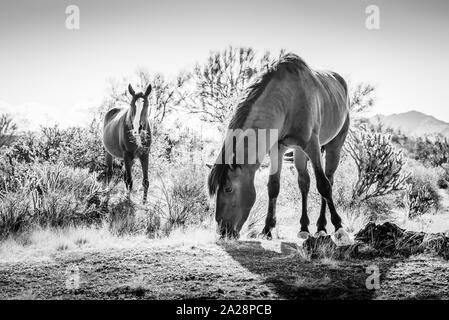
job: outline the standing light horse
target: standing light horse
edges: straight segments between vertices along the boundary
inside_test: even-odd
[[[322,197],[321,211],[317,223],[317,236],[326,235],[326,203],[329,208],[336,240],[347,243],[350,239],[342,226],[342,221],[335,208],[332,196],[333,176],[339,164],[341,150],[348,131],[350,122],[349,117],[347,87],[343,78],[336,73],[314,71],[299,57],[293,54],[287,54],[260,76],[247,90],[246,96],[238,105],[229,125],[228,136],[223,145],[221,152],[208,177],[208,186],[210,195],[216,195],[216,219],[222,237],[238,237],[241,229],[247,219],[256,197],[254,182],[255,173],[261,162],[259,155],[253,163],[248,161],[254,151],[263,156],[270,152],[271,165],[276,167],[270,170],[268,185],[269,202],[267,215],[262,235],[271,239],[271,231],[276,225],[276,201],[280,188],[280,177],[283,154],[287,148],[295,148],[294,161],[298,174],[298,182],[302,197],[302,214],[300,220],[301,227],[298,236],[306,239],[309,235],[309,219],[307,215],[307,200],[310,184],[310,179],[306,164],[310,160],[315,173],[317,189]],[[262,130],[277,132],[276,139],[268,138],[268,143],[260,143],[263,135],[256,134],[251,140],[244,133]],[[236,161],[236,151],[243,149],[243,161]],[[325,151],[325,168],[323,168],[321,149]],[[229,135],[229,131],[239,131],[244,134]],[[249,149],[250,141],[257,146]]]
[[[147,194],[149,185],[148,174],[148,168],[149,154],[151,143],[151,137],[150,126],[148,120],[148,97],[152,88],[150,84],[144,93],[141,92],[136,94],[130,83],[127,89],[132,97],[131,103],[129,108],[113,108],[107,112],[104,119],[103,136],[103,143],[106,150],[107,178],[109,184],[112,174],[113,156],[124,160],[125,167],[124,178],[125,183],[129,196],[131,192],[133,184],[132,177],[132,167],[134,159],[139,158],[141,164],[143,175],[142,185],[144,190],[143,197],[143,204],[147,199]]]

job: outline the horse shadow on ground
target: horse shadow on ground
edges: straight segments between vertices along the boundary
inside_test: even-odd
[[[223,250],[243,267],[252,273],[262,276],[264,282],[280,299],[375,299],[375,290],[367,288],[367,279],[370,274],[367,270],[368,266],[372,265],[374,261],[362,260],[337,260],[332,258],[316,259],[310,259],[300,244],[291,242],[279,241],[263,241],[243,240],[239,241],[223,241],[219,243]],[[376,260],[376,266],[380,269],[380,274],[384,274],[395,262],[390,260]]]

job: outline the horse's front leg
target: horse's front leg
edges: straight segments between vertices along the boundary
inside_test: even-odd
[[[335,228],[335,232],[342,228],[342,221],[335,208],[332,196],[332,185],[325,173],[323,169],[322,162],[321,148],[319,144],[319,140],[317,136],[312,136],[310,143],[306,151],[312,163],[314,169],[316,181],[317,189],[320,194],[326,201],[328,205],[331,215],[331,221]]]
[[[130,198],[133,184],[132,177],[132,173],[133,155],[128,153],[125,153],[124,157],[125,169],[124,176],[124,180],[128,194],[128,198]]]
[[[145,204],[147,200],[147,194],[149,186],[148,171],[149,154],[144,154],[139,157],[141,163],[143,179],[142,178],[143,194],[143,204]]]
[[[295,150],[294,157],[294,161],[298,174],[298,184],[301,194],[302,209],[300,221],[301,228],[299,234],[298,232],[298,237],[302,239],[307,239],[309,236],[309,231],[308,227],[310,222],[308,217],[307,208],[308,195],[310,186],[310,178],[307,167],[307,157],[303,150],[297,149],[299,150]]]
[[[261,234],[264,238],[265,237],[270,240],[272,239],[272,235],[271,231],[276,225],[276,204],[280,189],[280,178],[284,153],[286,148],[280,147],[277,153],[270,153],[270,173],[267,187],[269,199],[267,216],[265,222],[265,226]]]
[[[352,240],[350,238],[348,233],[343,229],[342,224],[342,219],[338,214],[335,207],[333,200],[332,193],[332,185],[328,178],[327,178],[322,166],[322,160],[318,136],[312,136],[310,143],[307,149],[307,153],[312,163],[314,169],[316,180],[317,187],[318,191],[321,195],[326,201],[330,211],[331,215],[331,221],[335,228],[335,237],[337,245],[344,244],[352,244]]]

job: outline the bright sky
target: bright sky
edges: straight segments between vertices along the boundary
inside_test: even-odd
[[[268,0],[166,0],[162,1],[48,0],[1,0],[0,8],[0,112],[5,111],[34,119],[32,124],[54,120],[64,125],[77,124],[90,119],[87,110],[100,104],[110,77],[121,77],[131,74],[138,67],[143,66],[154,72],[161,72],[169,76],[192,66],[206,57],[210,50],[223,48],[229,44],[251,46],[260,51],[284,48],[301,56],[311,67],[333,69],[353,83],[363,81],[377,85],[377,103],[373,113],[391,114],[415,109],[449,122],[448,90],[449,58],[449,1],[443,0],[418,1],[414,0]],[[380,30],[368,30],[365,26],[365,7],[373,4],[380,8]],[[74,3],[80,7],[80,30],[69,30],[65,27],[66,7]]]

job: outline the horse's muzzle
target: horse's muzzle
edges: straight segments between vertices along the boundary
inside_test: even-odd
[[[218,229],[219,229],[220,240],[221,239],[230,239],[235,240],[239,239],[239,231],[236,230],[236,229],[225,224],[221,224]]]

